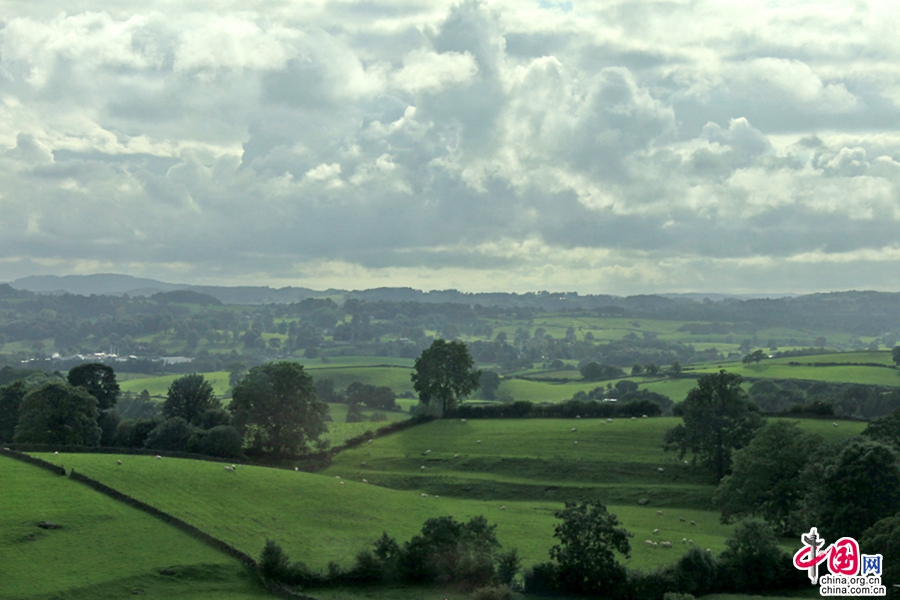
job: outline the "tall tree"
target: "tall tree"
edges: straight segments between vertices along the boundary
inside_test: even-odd
[[[765,423],[754,404],[749,403],[746,392],[741,387],[742,377],[723,371],[702,377],[695,388],[691,389],[681,407],[684,423],[666,431],[664,446],[667,451],[678,451],[681,458],[691,452],[693,461],[698,461],[712,470],[717,480],[721,480],[730,470],[732,452],[747,445],[757,429]]]
[[[233,399],[228,408],[234,414],[234,424],[252,450],[280,455],[296,454],[307,449],[309,443],[317,440],[327,429],[324,419],[328,411],[327,405],[316,397],[313,380],[298,363],[283,361],[256,366],[233,389]]]
[[[167,398],[162,407],[163,416],[168,419],[179,416],[189,422],[195,422],[206,410],[221,408],[221,402],[215,396],[213,386],[200,374],[194,373],[175,379],[168,389]]]
[[[598,501],[590,500],[576,504],[567,502],[563,510],[555,512],[555,516],[563,521],[556,526],[554,535],[560,542],[550,549],[550,557],[558,562],[558,577],[565,591],[582,594],[598,594],[615,596],[615,591],[625,578],[625,569],[615,560],[615,552],[630,557],[630,533],[621,526],[615,514],[610,514],[605,505]]]
[[[17,380],[5,386],[0,387],[0,441],[12,441],[15,428],[18,422],[20,406],[27,392],[27,387],[24,380]]]
[[[810,485],[810,492],[807,502],[811,510],[810,525],[816,525],[824,536],[833,539],[843,536],[859,538],[862,533],[877,521],[900,512],[900,458],[892,446],[861,438],[853,438],[837,451],[825,454],[825,460],[810,462],[805,478]]]
[[[29,391],[23,399],[19,411],[19,420],[15,430],[13,441],[49,444],[96,446],[100,440],[101,430],[97,423],[98,414],[96,398],[80,387],[74,387],[62,382],[57,381],[46,383]]]
[[[422,403],[427,405],[434,402],[439,404],[444,414],[458,404],[461,399],[478,389],[482,372],[474,368],[474,361],[465,344],[458,341],[447,342],[442,339],[436,339],[429,348],[425,349],[415,363],[411,379]]]
[[[73,368],[68,372],[67,379],[72,386],[81,387],[97,399],[99,411],[105,411],[115,408],[121,388],[117,382],[114,370],[109,366],[99,363],[86,363]]]
[[[724,477],[715,493],[714,501],[722,510],[724,519],[747,516],[761,516],[782,535],[796,534],[796,516],[806,492],[805,484],[801,476],[809,459],[821,446],[821,439],[802,431],[797,424],[780,421],[769,423],[758,431],[747,446],[733,453],[733,474]]]

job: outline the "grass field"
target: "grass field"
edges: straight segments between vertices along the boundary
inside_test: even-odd
[[[844,365],[819,367],[802,365],[794,366],[782,363],[764,361],[759,365],[748,365],[739,364],[727,365],[727,370],[746,378],[787,379],[797,379],[835,383],[854,383],[867,385],[900,386],[900,371],[881,367],[857,366]],[[702,374],[718,372],[718,367],[696,367],[693,372]],[[840,362],[836,357],[833,361]],[[810,357],[800,357],[804,359]]]
[[[184,519],[254,555],[258,553],[267,538],[276,539],[292,557],[321,568],[332,559],[346,566],[355,554],[385,531],[401,540],[410,538],[427,518],[447,514],[463,520],[481,513],[498,526],[497,535],[505,547],[518,546],[526,565],[546,559],[556,521],[552,514],[567,499],[586,495],[602,499],[635,536],[629,566],[646,570],[675,561],[682,552],[653,549],[642,543],[645,538],[678,542],[683,536],[719,552],[731,529],[718,523],[718,512],[702,509],[714,489],[705,474],[696,473],[659,449],[660,435],[676,420],[663,418],[601,424],[599,420],[438,421],[379,439],[341,454],[327,471],[317,474],[244,466],[229,474],[218,463],[137,456],[120,457],[124,464],[118,468],[112,455],[44,455]],[[830,436],[851,435],[861,430],[863,424],[804,421],[803,426]],[[646,507],[636,504],[640,496],[649,499]]]
[[[263,597],[258,585],[248,578],[237,561],[211,548],[165,523],[102,495],[81,484],[7,457],[0,457],[0,488],[2,492],[2,510],[0,514],[0,599],[57,597],[65,591],[65,598],[122,598],[140,588],[148,598],[182,597],[187,598],[226,598],[230,600]],[[61,529],[45,530],[35,525],[43,520],[60,525]],[[174,566],[178,576],[159,575],[158,570]],[[188,582],[183,574],[191,574]]]
[[[152,397],[164,399],[172,382],[177,379],[184,376],[182,373],[178,375],[167,375],[130,379],[119,382],[122,392],[130,392],[137,394],[146,389]],[[230,392],[229,379],[229,373],[224,371],[201,373],[209,383],[213,386],[216,396],[222,398]]]

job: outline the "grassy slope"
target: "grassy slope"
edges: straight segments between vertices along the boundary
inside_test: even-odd
[[[691,538],[700,546],[720,551],[731,528],[719,524],[717,512],[696,508],[713,493],[708,481],[661,452],[657,441],[673,419],[649,419],[600,425],[598,421],[440,421],[382,438],[341,455],[326,473],[312,474],[245,466],[230,474],[215,463],[133,456],[123,457],[123,467],[115,467],[115,455],[46,455],[178,516],[255,555],[268,537],[277,540],[293,558],[321,568],[331,559],[345,565],[384,531],[403,541],[418,531],[426,518],[450,514],[462,520],[481,513],[498,526],[498,537],[505,547],[517,546],[528,565],[546,559],[556,521],[552,514],[569,493],[603,498],[635,537],[629,566],[646,569],[675,561],[680,555],[680,538]],[[857,434],[862,424],[806,421],[803,425],[829,436]],[[644,539],[676,541],[676,550],[666,551],[646,546]],[[402,489],[395,489],[359,483],[364,478]],[[651,502],[639,507],[634,500],[643,495]]]
[[[238,562],[158,520],[106,497],[81,484],[9,458],[0,457],[0,485],[3,509],[0,513],[0,598],[36,598],[71,590],[71,598],[123,597],[134,589],[161,590],[166,592],[145,597],[202,597],[208,591],[217,591],[220,598],[255,598],[261,593],[257,586],[243,575]],[[195,582],[190,584],[157,574],[159,569],[175,565],[192,565]],[[62,529],[42,530],[35,523],[45,520],[60,524]]]
[[[764,361],[759,365],[729,364],[726,370],[748,378],[789,379],[800,379],[839,383],[854,383],[871,385],[900,386],[900,371],[879,367],[857,366],[846,365],[817,367],[804,365],[794,366],[772,362]],[[698,367],[692,370],[698,373],[711,373],[716,372],[720,369],[714,367]],[[835,357],[833,362],[841,362],[840,355],[830,355]],[[799,361],[811,357],[800,357]],[[811,362],[806,359],[802,362]]]

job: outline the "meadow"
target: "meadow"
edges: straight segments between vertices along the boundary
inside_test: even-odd
[[[0,514],[0,598],[9,599],[65,598],[76,599],[123,597],[141,589],[147,598],[181,597],[194,599],[219,598],[238,600],[264,597],[263,590],[243,569],[239,562],[211,548],[168,524],[102,495],[81,484],[7,457],[0,456],[0,487],[3,499]],[[44,520],[59,525],[59,529],[41,529],[36,524]],[[161,575],[158,570],[172,568],[174,575]]]
[[[244,465],[229,473],[219,463],[134,456],[64,454],[40,456],[75,469],[183,519],[255,556],[269,537],[279,542],[292,558],[322,569],[331,560],[348,567],[353,557],[385,531],[401,541],[413,536],[427,518],[449,514],[461,520],[482,514],[498,525],[497,535],[504,547],[518,547],[526,565],[547,559],[556,520],[553,514],[567,500],[590,496],[603,500],[634,536],[628,566],[646,570],[674,562],[682,553],[681,538],[693,539],[698,546],[721,552],[732,527],[720,524],[718,513],[708,505],[714,487],[706,474],[694,470],[660,448],[661,434],[675,419],[616,420],[603,424],[598,420],[437,421],[387,436],[339,454],[330,468],[317,474]],[[858,434],[863,424],[842,421],[836,429],[828,422],[803,421],[803,426],[831,437]],[[664,550],[646,546],[644,539],[676,542],[674,550]]]

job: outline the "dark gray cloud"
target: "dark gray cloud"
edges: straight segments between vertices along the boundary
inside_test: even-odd
[[[473,289],[571,289],[589,292],[633,293],[674,290],[767,291],[898,287],[900,205],[900,71],[892,12],[851,2],[789,9],[768,3],[741,12],[716,3],[602,2],[335,2],[288,6],[272,2],[78,2],[61,5],[10,0],[0,13],[0,281],[34,273],[120,272],[183,281],[360,288],[375,285]]]

